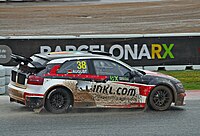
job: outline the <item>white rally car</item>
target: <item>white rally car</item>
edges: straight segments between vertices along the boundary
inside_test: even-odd
[[[155,110],[167,110],[171,105],[173,103],[178,106],[184,105],[185,91],[180,81],[172,77],[157,73],[135,69],[124,63],[111,57],[109,53],[95,52],[51,52],[53,53],[34,54],[32,57],[28,58],[12,54],[12,58],[20,64],[12,70],[11,81],[9,85],[9,91],[10,101],[14,101],[35,109],[40,109],[44,106],[47,111],[54,113],[62,113],[73,107],[87,107],[132,108],[136,107],[143,108],[147,106]]]

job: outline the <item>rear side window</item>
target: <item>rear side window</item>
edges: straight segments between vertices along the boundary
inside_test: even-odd
[[[41,70],[38,74],[37,72],[37,76],[41,76],[41,77],[45,74],[49,73],[50,71],[53,67],[54,66],[57,64],[49,64],[51,65],[47,65],[45,69]]]
[[[72,60],[74,61],[69,61],[65,62],[57,72],[57,73],[72,74],[85,74],[89,73],[88,64],[87,60]]]

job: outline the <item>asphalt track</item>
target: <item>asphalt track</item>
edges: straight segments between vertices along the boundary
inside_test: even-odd
[[[61,136],[117,136],[123,136],[121,135],[131,136],[135,135],[140,136],[152,136],[150,135],[159,136],[199,136],[200,134],[199,126],[200,122],[200,91],[188,91],[186,99],[186,106],[182,107],[176,107],[172,106],[168,111],[161,112],[153,111],[149,110],[145,111],[141,109],[75,109],[68,113],[64,114],[53,114],[49,113],[44,110],[40,113],[35,113],[26,108],[25,107],[15,103],[9,103],[8,96],[0,96],[0,135],[3,136],[50,136],[54,135]]]

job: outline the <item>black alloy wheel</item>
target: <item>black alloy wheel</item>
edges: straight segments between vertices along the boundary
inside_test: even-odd
[[[164,86],[159,86],[155,88],[155,90],[154,88],[150,94],[149,99],[149,100],[148,104],[150,108],[155,110],[162,111],[167,110],[171,105],[173,98],[172,92],[171,91],[168,87]]]
[[[71,101],[70,93],[69,95],[68,91],[62,88],[57,88],[55,89],[54,89],[48,94],[46,99],[45,106],[46,110],[53,113],[62,113],[66,112],[70,107]]]

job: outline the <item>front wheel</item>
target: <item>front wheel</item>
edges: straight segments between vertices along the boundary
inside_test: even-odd
[[[168,87],[164,86],[159,86],[155,88],[154,88],[150,94],[148,104],[150,108],[155,110],[162,111],[167,110],[171,105],[173,98],[172,92],[171,91]]]
[[[68,91],[62,88],[57,88],[55,89],[54,89],[48,94],[46,99],[45,106],[46,110],[53,113],[62,113],[66,112],[69,108],[71,103],[71,99],[70,94],[67,92]]]

